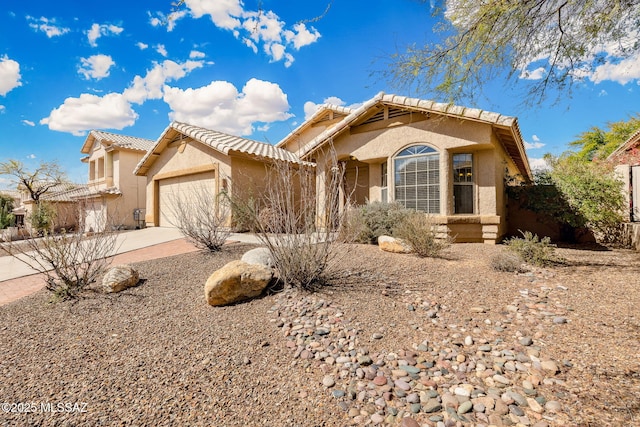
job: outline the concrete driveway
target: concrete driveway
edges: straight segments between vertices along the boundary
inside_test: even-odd
[[[159,227],[152,227],[139,230],[134,230],[122,232],[118,237],[116,246],[117,250],[116,254],[121,254],[148,247],[184,238],[177,228]],[[11,256],[0,256],[0,282],[30,275],[38,273],[39,272]],[[241,234],[233,233],[228,240],[232,241],[238,241],[250,243],[258,243],[257,239],[254,235],[248,234]]]
[[[180,235],[177,229],[157,227],[123,232],[118,237],[117,253],[114,257],[112,264],[132,263],[186,253],[199,250]],[[11,256],[0,256],[0,306],[14,301],[38,291],[43,288],[44,284],[43,276],[33,269]],[[260,243],[254,235],[233,233],[228,240],[233,242]]]

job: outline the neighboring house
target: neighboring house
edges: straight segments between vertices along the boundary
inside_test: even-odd
[[[179,210],[176,204],[191,197],[197,197],[199,191],[204,190],[214,196],[233,187],[238,190],[242,189],[247,197],[252,194],[259,195],[266,184],[266,165],[271,162],[282,161],[300,164],[298,157],[289,151],[267,144],[179,122],[173,122],[164,131],[155,143],[137,165],[134,173],[146,181],[146,225],[171,227],[176,225],[176,215]]]
[[[341,208],[350,205],[362,205],[370,201],[397,201],[407,207],[432,215],[435,222],[458,242],[478,242],[495,243],[503,237],[507,230],[505,181],[508,176],[527,181],[532,177],[522,138],[516,118],[485,111],[429,101],[380,93],[356,109],[325,106],[279,143],[277,147],[289,149],[302,160],[317,163],[316,172],[320,183],[330,164],[330,156],[334,156],[345,165],[345,173]],[[318,198],[322,197],[322,186],[318,185]]]
[[[52,227],[54,231],[59,231],[63,229],[70,230],[75,229],[80,223],[83,212],[77,199],[88,194],[89,190],[87,184],[61,183],[52,187],[45,193],[40,196],[40,203],[46,203],[52,210]],[[30,219],[36,207],[36,202],[32,200],[28,191],[23,188],[20,192],[20,203],[16,207],[13,212],[16,217],[16,225],[23,226],[31,233],[31,226]]]
[[[92,130],[82,146],[81,153],[88,155],[81,160],[88,165],[88,193],[77,197],[77,201],[82,201],[85,211],[85,231],[103,231],[106,226],[122,228],[138,228],[144,226],[144,211],[146,204],[146,178],[134,175],[133,171],[136,166],[155,142],[147,139],[115,134],[102,131]]]
[[[633,134],[612,153],[607,159],[616,164],[616,170],[625,184],[624,192],[630,208],[626,219],[635,222],[640,222],[640,129]]]

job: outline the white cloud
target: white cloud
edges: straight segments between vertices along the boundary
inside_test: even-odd
[[[317,104],[311,101],[308,101],[304,103],[305,120],[309,119],[312,115],[316,113],[320,107],[326,104],[337,106],[345,106],[346,102],[342,100],[342,99],[338,97],[332,96],[333,97],[328,97],[324,99],[323,103]],[[353,104],[347,108],[356,108],[361,104]]]
[[[180,79],[191,71],[202,66],[204,62],[189,60],[181,64],[166,59],[162,64],[156,64],[146,73],[145,77],[136,76],[128,88],[121,93],[112,93],[102,96],[91,94],[82,94],[77,98],[71,97],[66,99],[62,105],[51,111],[49,116],[40,120],[40,124],[48,125],[49,129],[63,132],[67,132],[80,136],[90,129],[121,129],[134,124],[139,115],[132,108],[133,103],[141,104],[150,99],[160,99],[164,96],[163,87],[168,81]]]
[[[39,124],[48,125],[49,129],[64,132],[69,132],[77,136],[83,136],[87,130],[97,128],[116,129],[120,130],[125,127],[133,125],[138,117],[137,113],[132,109],[130,104],[122,94],[111,93],[101,97],[90,94],[82,94],[77,98],[67,98],[61,106],[51,111],[49,116],[41,120]]]
[[[135,76],[133,81],[129,88],[124,91],[123,96],[130,102],[140,104],[144,103],[147,99],[159,99],[163,97],[163,87],[168,81],[180,79],[193,70],[203,66],[202,61],[190,61],[180,64],[170,60],[165,60],[163,63],[154,65],[152,69],[148,71],[145,77]]]
[[[5,113],[6,107],[4,105],[0,105],[0,114],[1,114]]]
[[[33,127],[35,126],[35,123],[32,121],[24,119],[23,121],[22,119],[22,123],[28,126]]]
[[[542,67],[538,67],[532,71],[526,70],[527,69],[521,71],[520,77],[521,79],[532,80],[539,80],[543,78],[546,73],[546,69]]]
[[[50,38],[62,35],[68,33],[71,29],[57,25],[55,19],[49,19],[44,17],[36,18],[29,16],[26,17],[29,22],[29,27],[33,28],[34,30],[43,32]]]
[[[164,44],[158,44],[155,46],[154,47],[158,53],[164,57],[168,57],[168,53],[166,49]]]
[[[606,96],[608,95],[608,93],[605,89],[601,90],[598,94],[599,97]]]
[[[36,155],[32,153],[32,154],[27,155],[26,157],[29,159],[35,159],[37,156]]]
[[[250,135],[254,130],[254,123],[269,123],[286,120],[293,116],[288,113],[289,107],[287,96],[277,84],[260,80],[254,78],[248,81],[239,93],[234,84],[224,81],[215,81],[206,86],[195,89],[190,88],[185,90],[166,86],[164,90],[164,100],[171,107],[170,119],[184,122],[209,128],[236,135]]]
[[[531,143],[524,141],[525,149],[529,150],[541,148],[545,146],[545,144],[541,142],[537,135],[532,135],[532,138],[533,142]]]
[[[594,71],[589,76],[590,80],[597,84],[603,81],[614,81],[624,85],[629,82],[640,79],[640,53],[636,53],[636,54],[619,61],[610,60],[610,61],[596,67]]]
[[[245,10],[241,0],[185,0],[185,4],[192,17],[198,18],[208,15],[215,26],[221,29],[232,31],[233,35],[256,53],[259,51],[258,46],[262,45],[262,49],[270,58],[272,62],[283,61],[287,68],[294,62],[294,57],[287,51],[291,48],[297,50],[317,41],[321,36],[319,32],[312,27],[308,28],[304,23],[294,24],[290,29],[286,29],[286,22],[281,20],[279,16],[270,10],[251,11]]]
[[[140,50],[144,50],[148,48],[149,46],[149,45],[142,42],[139,42],[135,44]]]
[[[109,76],[109,70],[115,63],[111,57],[111,56],[100,54],[98,55],[94,55],[88,58],[81,58],[82,65],[79,67],[78,72],[84,76],[84,78],[88,80],[92,78],[98,80]]]
[[[548,164],[544,158],[529,158],[529,164],[532,171],[542,171],[547,170],[550,168]]]
[[[124,29],[115,25],[107,24],[100,24],[94,23],[91,27],[86,33],[88,38],[89,44],[93,47],[97,47],[97,39],[103,36],[114,35],[118,35],[124,31]]]
[[[20,81],[21,76],[20,73],[20,66],[18,62],[8,58],[9,57],[5,56],[0,58],[0,96],[4,96],[13,89],[22,85]]]
[[[317,41],[321,36],[319,32],[313,28],[309,30],[304,23],[298,23],[293,26],[294,31],[285,31],[284,35],[287,41],[292,42],[295,49],[298,50],[302,47],[309,45]]]
[[[190,53],[189,58],[194,59],[200,59],[205,57],[206,56],[203,52],[195,50],[192,50]]]
[[[238,28],[241,24],[239,17],[244,13],[241,0],[185,0],[185,3],[194,17],[199,18],[205,15],[210,15],[212,22],[218,27],[223,29],[232,30]]]
[[[161,12],[152,13],[148,11],[148,15],[150,19],[149,22],[153,27],[158,27],[166,25],[168,32],[171,32],[176,26],[178,21],[183,18],[187,15],[187,10],[179,10],[169,14],[168,16]]]

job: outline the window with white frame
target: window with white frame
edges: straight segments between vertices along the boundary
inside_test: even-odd
[[[452,163],[453,167],[454,213],[459,214],[469,214],[474,213],[474,209],[473,158],[472,154],[454,154]]]
[[[404,149],[394,157],[394,174],[395,200],[407,208],[434,214],[440,213],[440,191],[439,168],[439,154],[434,148],[424,145],[416,145]]]
[[[381,164],[381,201],[385,203],[388,201],[388,178],[387,167],[387,163],[386,161]]]

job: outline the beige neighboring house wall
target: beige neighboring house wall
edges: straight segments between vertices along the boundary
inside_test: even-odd
[[[303,160],[317,163],[318,183],[323,182],[332,148],[338,160],[344,163],[346,172],[341,209],[348,205],[361,205],[369,201],[398,201],[404,195],[403,205],[428,212],[445,232],[460,242],[478,242],[495,243],[503,237],[507,229],[505,183],[505,176],[518,176],[523,180],[531,180],[531,173],[516,119],[489,112],[422,100],[380,93],[318,134],[313,124],[304,124],[277,145],[296,148],[295,153]],[[454,182],[454,160],[457,167],[455,172],[463,182]],[[425,185],[414,185],[415,179],[430,181]],[[318,198],[323,197],[322,186],[318,184]],[[453,194],[458,194],[458,208]],[[386,188],[383,175],[386,168]],[[411,170],[414,166],[422,170]]]
[[[86,155],[82,160],[88,167],[88,184],[89,193],[81,197],[84,208],[85,227],[86,231],[102,231],[106,226],[131,229],[144,226],[144,221],[146,201],[146,179],[135,175],[133,171],[149,149],[153,146],[154,141],[146,139],[120,135],[102,131],[93,130],[89,134],[80,152]],[[140,216],[133,216],[136,210],[140,211]]]
[[[615,169],[620,179],[624,184],[623,191],[625,198],[628,203],[629,209],[625,214],[625,220],[636,223],[640,223],[640,129],[634,133],[624,142],[608,157],[608,161],[612,162],[616,165]],[[635,231],[635,240],[639,246],[640,244],[637,231]]]
[[[54,186],[48,191],[40,196],[40,202],[45,203],[52,208],[53,214],[52,231],[69,230],[74,230],[79,226],[82,213],[82,206],[78,199],[88,194],[89,190],[86,184],[63,183]],[[30,198],[29,192],[24,189],[20,191],[21,199],[20,205],[14,209],[14,214],[22,215],[23,225],[28,233],[32,233],[33,230],[30,222],[30,218],[36,207],[36,203]]]
[[[165,130],[152,147],[137,165],[135,173],[146,180],[146,225],[175,227],[175,203],[181,200],[187,200],[205,190],[209,195],[216,196],[223,190],[248,196],[260,193],[265,186],[267,173],[266,165],[271,162],[278,161],[301,163],[297,156],[288,151],[263,143],[179,122],[173,122]]]

